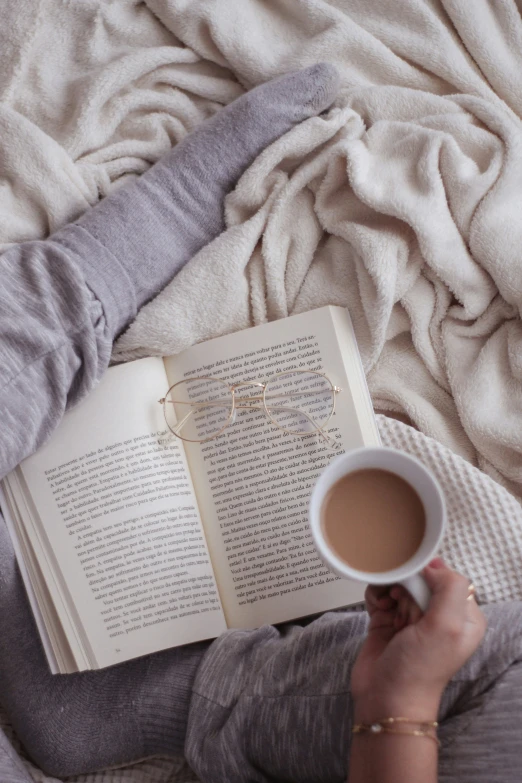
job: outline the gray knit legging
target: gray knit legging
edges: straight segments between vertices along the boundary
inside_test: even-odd
[[[59,777],[157,754],[179,754],[182,749],[201,780],[216,783],[285,781],[313,783],[347,780],[351,725],[350,672],[367,625],[366,613],[331,612],[308,624],[293,624],[277,629],[268,625],[258,630],[229,632],[212,643],[179,648],[98,672],[54,677],[50,675],[31,616],[4,524],[0,528],[0,698],[35,763]],[[486,607],[489,625],[483,645],[446,688],[441,709],[440,781],[451,783],[519,783],[522,752],[522,603]],[[2,783],[32,783],[0,734],[0,779]]]
[[[201,663],[193,686],[185,750],[191,764],[204,781],[263,781],[298,781],[331,783],[346,780],[351,730],[349,675],[367,624],[367,614],[330,613],[303,628],[290,625],[283,633],[267,627],[253,632],[232,632],[214,642]],[[440,711],[440,781],[455,783],[515,783],[521,780],[522,756],[522,606],[521,602],[486,607],[489,624],[484,643],[446,688]]]

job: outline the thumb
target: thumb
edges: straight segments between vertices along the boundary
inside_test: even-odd
[[[438,623],[460,622],[464,621],[466,615],[469,581],[463,576],[449,568],[441,558],[434,558],[423,571],[423,575],[432,593],[430,603],[422,621],[426,621],[426,624]]]

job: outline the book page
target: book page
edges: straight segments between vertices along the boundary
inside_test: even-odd
[[[180,440],[166,442],[165,422],[159,399],[165,393],[167,383],[162,359],[146,359],[111,368],[95,391],[66,417],[48,444],[20,465],[21,475],[40,518],[40,539],[34,542],[40,558],[47,558],[48,572],[58,573],[63,593],[71,597],[67,603],[69,617],[62,616],[65,627],[75,616],[80,635],[91,654],[91,665],[102,667],[158,650],[218,635],[226,627],[183,448]],[[56,593],[57,585],[50,580],[49,589]]]
[[[363,585],[338,578],[321,561],[315,549],[308,524],[308,502],[315,480],[333,457],[347,449],[380,443],[371,407],[353,402],[368,396],[348,313],[342,307],[321,309],[268,324],[201,344],[165,362],[170,384],[192,376],[214,376],[233,384],[244,380],[265,382],[271,375],[285,370],[306,369],[323,372],[342,390],[337,397],[336,411],[326,430],[343,447],[333,452],[317,434],[300,437],[285,433],[273,425],[262,410],[239,410],[235,422],[218,438],[202,444],[186,444],[186,450],[206,533],[228,625],[232,627],[250,627],[265,623],[275,623],[360,601],[363,596]]]

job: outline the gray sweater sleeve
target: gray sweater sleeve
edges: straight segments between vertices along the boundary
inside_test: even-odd
[[[320,64],[266,83],[245,94],[211,118],[129,186],[116,191],[84,215],[77,223],[64,228],[45,241],[28,242],[11,248],[0,258],[0,409],[2,420],[0,435],[0,478],[38,448],[56,427],[66,409],[80,400],[99,381],[109,362],[113,340],[135,316],[139,307],[159,292],[198,250],[223,231],[223,199],[243,172],[268,144],[303,120],[326,109],[333,101],[338,87],[338,74],[332,66]]]
[[[9,249],[0,259],[1,302],[0,313],[0,406],[2,421],[0,440],[0,478],[44,442],[59,422],[66,408],[80,399],[98,380],[109,363],[116,314],[110,306],[105,308],[86,284],[81,271],[70,252],[56,241],[26,243]],[[120,313],[130,319],[135,312],[136,305],[130,292],[118,284]]]

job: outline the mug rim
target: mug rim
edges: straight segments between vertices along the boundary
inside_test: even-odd
[[[447,520],[445,498],[439,482],[433,474],[422,462],[412,455],[394,448],[381,446],[370,446],[354,449],[338,456],[324,469],[316,481],[311,494],[309,504],[309,525],[316,548],[321,558],[333,572],[342,577],[379,585],[393,584],[420,572],[430,561],[439,547],[444,535]],[[373,466],[356,464],[337,475],[337,468],[345,461],[355,461],[361,456],[371,457],[372,454],[379,455],[388,454],[396,457],[406,464],[412,465],[423,474],[433,489],[439,505],[436,516],[438,529],[436,533],[435,541],[426,555],[420,558],[416,558],[417,552],[401,566],[381,572],[368,572],[350,566],[336,554],[328,544],[322,530],[321,510],[324,499],[330,488],[341,478],[360,469],[370,468]],[[392,466],[383,467],[375,463],[375,469],[388,470],[409,483],[418,494],[423,504],[428,519],[428,513],[422,492]]]

